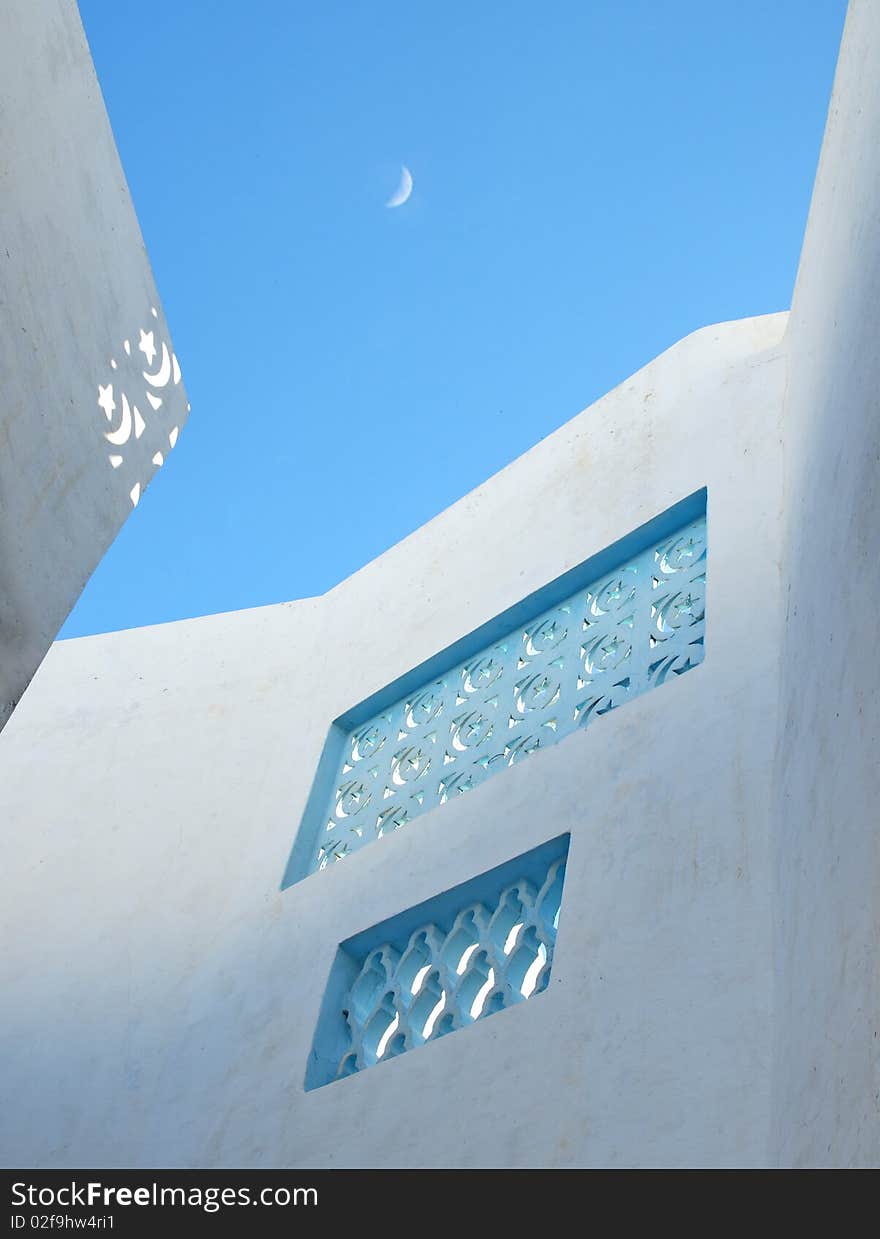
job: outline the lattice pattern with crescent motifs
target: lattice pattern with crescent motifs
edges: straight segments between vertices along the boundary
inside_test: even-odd
[[[339,1079],[429,1042],[544,991],[550,979],[565,873],[565,858],[550,863],[539,889],[524,877],[506,887],[491,907],[482,902],[470,903],[459,911],[447,933],[431,922],[413,932],[401,953],[388,943],[369,952],[345,1000],[344,1010],[348,1044],[335,1076]]]
[[[138,341],[134,346],[129,338],[123,339],[120,351],[110,360],[106,384],[98,384],[97,406],[101,409],[110,428],[103,430],[103,437],[111,447],[107,460],[113,470],[122,470],[125,476],[132,506],[137,506],[144,489],[157,469],[162,467],[169,453],[176,446],[181,427],[190,411],[190,404],[185,399],[180,366],[176,355],[162,337],[163,327],[157,308],[152,306],[147,324],[151,330],[140,328]],[[133,473],[123,469],[128,458]]]
[[[348,735],[311,860],[312,872],[403,826],[424,812],[455,797],[633,698],[702,662],[704,650],[706,546],[706,517],[701,517],[466,661],[381,712]]]

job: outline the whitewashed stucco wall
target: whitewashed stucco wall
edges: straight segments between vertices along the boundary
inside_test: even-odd
[[[852,0],[790,321],[782,315],[707,328],[683,341],[479,489],[322,598],[55,645],[0,740],[0,820],[5,828],[0,1086],[0,1158],[5,1164],[238,1166],[871,1165],[880,1160],[880,764],[874,602],[880,590],[876,312],[880,290],[879,10],[867,0]],[[280,893],[279,883],[330,719],[701,486],[708,487],[709,552],[707,654],[705,664],[334,867]],[[569,829],[573,838],[551,988],[540,998],[336,1085],[304,1094],[302,1079],[323,989],[338,941]]]
[[[880,598],[880,351],[877,344],[880,288],[880,6],[867,0],[851,0],[786,339],[790,359],[785,414],[785,531],[783,574],[786,620],[782,678],[775,872],[777,1015],[775,1027],[774,1148],[783,1165],[876,1166],[880,1161],[880,664],[877,657],[878,605]]]
[[[133,503],[171,452],[189,405],[177,370],[162,371],[163,348],[170,338],[104,105],[75,0],[4,0],[0,6],[0,730],[102,556],[132,511]],[[122,390],[142,419],[125,435]],[[141,331],[151,337],[158,356],[140,353]],[[110,403],[98,407],[99,386],[108,389]],[[145,370],[157,379],[156,387],[146,384]],[[147,391],[162,404],[151,407]]]
[[[770,1158],[772,948],[771,786],[783,634],[780,583],[785,314],[707,328],[688,337],[466,498],[322,598],[54,645],[0,741],[0,816],[7,834],[0,983],[7,1015],[0,1036],[0,1161],[59,1166],[438,1166],[761,1165]],[[326,871],[281,892],[278,887],[330,720],[521,598],[705,485],[709,530],[707,654],[704,664]],[[338,941],[570,829],[571,851],[551,986],[543,996],[359,1075],[307,1094],[302,1080],[324,986]]]

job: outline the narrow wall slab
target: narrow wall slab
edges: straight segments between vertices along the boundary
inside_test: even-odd
[[[74,0],[5,0],[0,11],[0,725],[1,729],[97,564],[153,476],[173,449],[188,412],[188,401]]]

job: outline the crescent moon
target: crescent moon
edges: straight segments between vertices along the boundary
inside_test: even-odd
[[[400,182],[395,192],[385,205],[389,208],[393,208],[398,207],[406,203],[412,193],[413,185],[413,178],[408,168],[405,166],[402,167]]]
[[[166,386],[171,376],[172,365],[167,346],[164,342],[162,348],[162,361],[159,369],[155,374],[151,374],[145,371],[143,373],[144,378],[149,384],[155,387],[161,387]]]
[[[105,432],[105,437],[112,445],[121,446],[127,442],[131,436],[132,426],[132,416],[130,407],[126,396],[123,392],[122,397],[122,418],[119,428],[115,431],[109,432]]]

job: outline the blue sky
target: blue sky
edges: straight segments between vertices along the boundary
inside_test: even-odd
[[[75,636],[320,594],[448,506],[688,332],[708,323],[788,308],[845,13],[845,0],[744,0],[725,5],[685,0],[563,0],[539,6],[519,0],[457,0],[444,4],[323,0],[156,0],[80,0],[80,9],[193,408],[177,448],[104,558],[61,634]],[[385,208],[406,163],[415,189],[406,206]]]

